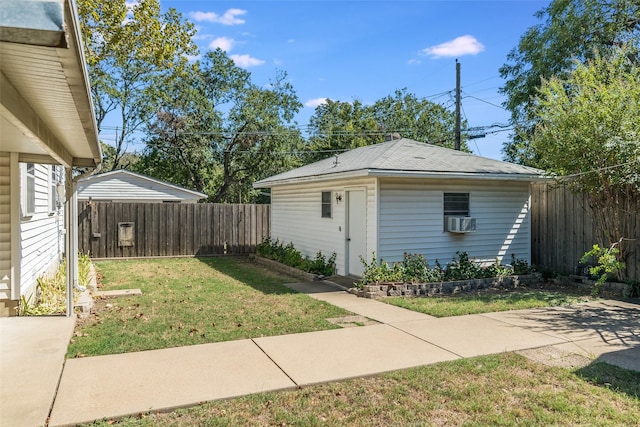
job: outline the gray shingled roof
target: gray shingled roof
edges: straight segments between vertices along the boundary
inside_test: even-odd
[[[409,139],[404,138],[351,150],[337,155],[337,165],[335,156],[267,178],[255,183],[253,187],[262,188],[285,184],[342,177],[369,176],[478,178],[491,179],[501,178],[506,179],[535,180],[541,178],[543,171],[533,168],[487,158]]]

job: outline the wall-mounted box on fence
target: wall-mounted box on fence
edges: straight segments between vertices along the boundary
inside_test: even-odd
[[[118,246],[122,247],[131,246],[135,246],[135,237],[134,239],[135,233],[135,222],[118,222]]]

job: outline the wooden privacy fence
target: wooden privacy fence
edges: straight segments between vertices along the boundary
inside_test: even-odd
[[[234,254],[247,254],[255,252],[256,245],[269,236],[270,216],[270,205],[228,204],[186,204],[92,202],[79,202],[78,232],[79,236],[79,250],[96,258],[179,256]]]
[[[575,195],[563,186],[556,186],[551,184],[535,183],[532,189],[531,217],[532,237],[532,264],[566,274],[573,273],[583,254],[591,249],[593,245],[599,241],[597,231],[585,195]],[[627,269],[627,277],[631,279],[640,279],[640,200],[626,200],[624,208],[632,215],[620,216],[629,222],[630,235],[625,237],[632,240],[625,242],[630,253],[626,261]]]

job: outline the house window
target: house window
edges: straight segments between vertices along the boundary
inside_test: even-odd
[[[58,171],[58,167],[52,164],[51,169],[49,188],[49,211],[54,212],[58,210],[59,206],[57,194],[57,186],[60,181]]]
[[[470,215],[469,202],[469,193],[444,193],[444,231],[448,231],[448,217],[466,217]]]
[[[321,210],[322,218],[331,218],[331,205],[332,207],[331,198],[331,192],[329,191],[325,191],[327,192],[322,192],[322,197]]]
[[[21,193],[21,208],[23,217],[30,217],[34,215],[35,211],[35,164],[31,163],[27,163],[23,170],[23,178],[22,183],[23,185]]]

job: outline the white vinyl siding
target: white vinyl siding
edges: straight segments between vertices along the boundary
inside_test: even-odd
[[[376,201],[376,178],[357,179],[290,185],[273,187],[271,193],[271,239],[278,239],[285,244],[290,242],[305,255],[313,258],[319,250],[328,257],[335,251],[337,255],[336,264],[338,274],[344,274],[345,268],[345,249],[346,245],[345,236],[345,190],[352,189],[362,189],[366,191],[367,208],[366,229],[366,243],[368,258],[375,247],[377,238],[375,209]],[[331,191],[332,213],[332,218],[321,218],[318,214],[322,200],[322,192]],[[336,201],[336,194],[341,195],[341,200]]]
[[[10,156],[6,153],[0,153],[0,300],[5,299],[11,299],[11,280],[1,280],[5,277],[11,278],[11,211]]]
[[[530,223],[529,208],[530,186],[529,182],[482,180],[407,180],[386,178],[380,181],[380,201],[379,258],[391,262],[401,260],[404,252],[423,254],[432,265],[437,259],[444,265],[454,257],[457,251],[466,251],[471,258],[488,261],[500,258],[505,263],[510,261],[512,255],[530,262]],[[454,234],[443,231],[444,192],[469,193],[469,208],[471,216],[477,218],[477,232],[465,234]]]
[[[64,245],[62,232],[64,224],[62,214],[51,215],[50,209],[50,176],[51,170],[50,166],[36,164],[34,168],[34,199],[35,207],[33,215],[20,221],[20,230],[21,250],[20,254],[21,264],[21,295],[29,295],[35,290],[36,278],[52,270],[58,265]]]
[[[93,176],[87,179],[79,180],[77,190],[78,200],[87,200],[90,198],[96,201],[129,202],[159,203],[168,202],[195,203],[201,198],[191,193],[187,192],[178,187],[167,185],[159,181],[148,179],[131,174],[124,173],[120,174],[107,173],[107,174]]]

